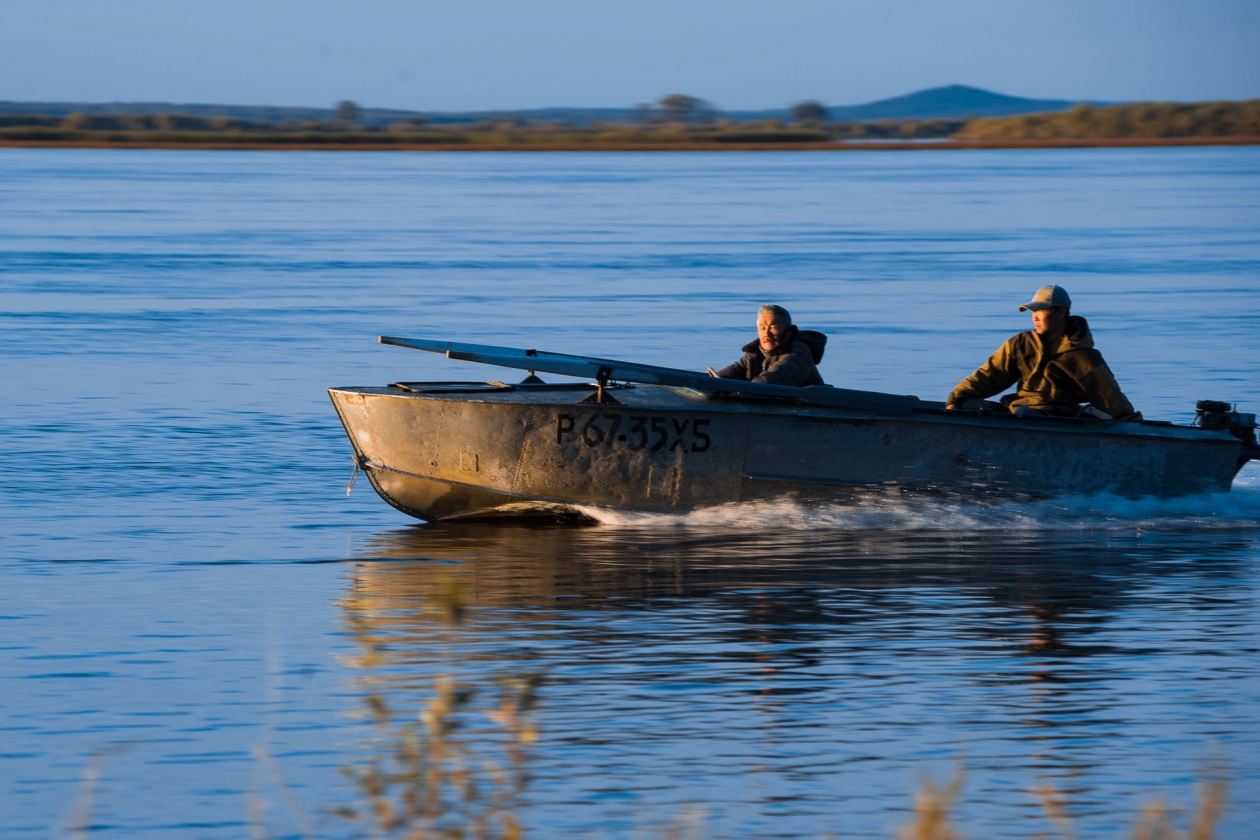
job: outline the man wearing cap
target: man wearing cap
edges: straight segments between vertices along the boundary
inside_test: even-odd
[[[1056,285],[1047,285],[1038,290],[1032,300],[1018,308],[1032,313],[1033,330],[1017,334],[1008,340],[976,371],[957,385],[947,400],[947,409],[961,408],[969,401],[987,399],[1018,383],[1016,392],[1001,398],[1001,405],[1016,414],[1043,414],[1068,417],[1099,412],[1117,420],[1142,420],[1141,416],[1122,392],[1101,354],[1096,350],[1087,322],[1083,317],[1070,315],[1071,300],[1066,290]],[[1089,411],[1081,405],[1087,404],[1097,411]]]

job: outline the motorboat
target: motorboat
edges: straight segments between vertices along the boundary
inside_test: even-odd
[[[1029,498],[1098,494],[1171,497],[1230,490],[1236,474],[1250,460],[1260,460],[1255,417],[1221,401],[1200,401],[1192,425],[1150,420],[1118,421],[1092,411],[1077,417],[1017,416],[990,402],[962,411],[911,396],[821,386],[793,387],[719,378],[702,373],[608,359],[490,345],[381,336],[379,342],[529,373],[523,381],[396,382],[382,387],[333,387],[328,391],[354,450],[356,476],[361,469],[381,498],[405,514],[424,520],[517,516],[577,517],[594,507],[675,513],[752,500],[795,498],[804,502],[839,503],[873,493],[927,493]],[[586,381],[542,381],[539,372]]]

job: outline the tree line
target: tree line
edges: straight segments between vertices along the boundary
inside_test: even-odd
[[[330,111],[327,119],[252,121],[231,117],[202,117],[176,113],[128,115],[75,113],[64,117],[34,114],[0,114],[0,140],[38,141],[283,143],[505,145],[558,144],[817,143],[862,140],[1025,140],[1157,138],[1220,136],[1260,136],[1260,100],[1195,103],[1141,103],[1111,106],[1079,105],[1069,111],[990,118],[944,119],[889,119],[865,122],[830,121],[827,107],[816,101],[797,102],[787,112],[787,118],[743,122],[727,118],[704,99],[673,93],[655,103],[637,105],[631,122],[599,122],[588,125],[531,121],[517,115],[465,123],[430,123],[420,116],[384,124],[360,124],[361,107],[345,100]]]

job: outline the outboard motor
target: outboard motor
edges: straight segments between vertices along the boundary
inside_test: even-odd
[[[1256,427],[1256,418],[1255,414],[1237,412],[1229,403],[1211,400],[1201,400],[1196,403],[1196,415],[1193,425],[1206,429],[1225,429],[1235,436],[1252,445],[1256,443],[1255,431]]]
[[[1244,447],[1240,457],[1239,469],[1248,460],[1260,460],[1260,446],[1257,442],[1256,433],[1256,414],[1237,412],[1232,404],[1211,400],[1203,400],[1196,403],[1196,414],[1193,425],[1206,429],[1224,430],[1243,441]]]

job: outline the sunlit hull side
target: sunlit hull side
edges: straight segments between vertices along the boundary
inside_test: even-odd
[[[405,388],[337,388],[329,391],[362,468],[381,497],[404,513],[427,520],[504,515],[558,515],[585,506],[676,512],[746,500],[786,497],[835,501],[874,491],[918,491],[1028,497],[1105,493],[1166,497],[1227,490],[1245,458],[1243,443],[1225,431],[1157,424],[1013,417],[1008,415],[949,412],[930,406],[908,415],[890,416],[764,400],[706,399],[696,393],[649,385],[612,391],[618,404],[580,403],[594,391],[569,387],[523,387],[411,383]]]

